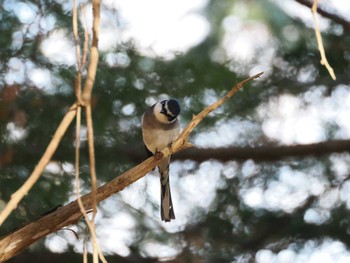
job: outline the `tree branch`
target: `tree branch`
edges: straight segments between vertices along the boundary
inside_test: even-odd
[[[250,159],[256,162],[272,162],[282,160],[286,158],[302,158],[306,156],[312,156],[316,157],[333,153],[350,152],[350,140],[334,140],[309,144],[287,145],[266,145],[254,147],[248,146],[236,146],[212,148],[198,148],[194,147],[188,150],[179,152],[172,156],[172,160],[192,160],[198,162],[203,162],[209,160],[215,160],[223,162],[230,161],[244,161]],[[107,160],[112,157],[117,156],[123,156],[135,163],[138,163],[145,159],[146,154],[142,150],[140,146],[129,146],[127,147],[123,147],[119,149],[114,148],[109,151],[105,149],[97,148],[97,152],[101,152],[100,158]]]
[[[76,200],[66,205],[12,232],[0,239],[0,262],[7,260],[17,254],[31,244],[43,237],[60,229],[65,226],[76,223],[81,219],[82,213]],[[177,140],[170,146],[162,150],[158,155],[149,158],[140,164],[136,166],[97,189],[96,198],[97,203],[122,190],[127,186],[133,183],[144,176],[153,169],[161,160],[176,152],[191,146],[187,141],[190,133],[208,114],[234,95],[244,84],[256,78],[260,77],[263,73],[259,73],[252,77],[246,79],[239,83],[230,90],[227,95],[203,110],[197,115],[193,117],[192,121],[187,125]],[[92,208],[94,194],[90,193],[82,197],[82,199],[85,209],[88,210]]]
[[[84,53],[83,58],[81,61],[80,53],[80,49],[77,25],[77,13],[76,2],[74,0],[73,17],[73,25],[77,59],[78,69],[77,79],[75,88],[77,100],[81,104],[85,106],[86,114],[86,119],[88,131],[88,146],[91,181],[92,197],[92,217],[89,219],[83,205],[79,195],[79,189],[77,186],[77,193],[78,203],[82,213],[89,228],[91,235],[93,247],[93,262],[97,263],[99,257],[104,263],[106,261],[99,247],[95,231],[95,226],[94,222],[97,211],[97,203],[96,199],[97,185],[95,162],[94,137],[92,116],[91,99],[91,95],[96,73],[98,62],[99,53],[98,52],[99,27],[100,13],[100,0],[92,0],[92,7],[93,13],[92,42],[90,60],[88,67],[87,78],[84,89],[83,98],[81,96],[81,79],[83,62],[86,60],[87,48],[87,31],[85,25],[85,32]],[[79,144],[80,137],[78,131],[78,126],[80,126],[80,111],[78,112],[79,122],[77,119],[77,132],[76,167],[79,167]],[[78,183],[79,170],[76,170],[76,180]],[[84,252],[84,259],[86,255]]]
[[[198,162],[202,162],[210,159],[224,162],[229,161],[244,161],[250,159],[256,162],[270,162],[282,160],[285,158],[302,158],[306,156],[314,156],[316,157],[334,153],[350,152],[350,139],[348,140],[339,140],[327,141],[309,144],[295,145],[274,145],[252,146],[235,146],[212,148],[198,148],[194,147],[185,151],[178,152],[172,156],[172,160],[192,160]],[[95,150],[98,154],[98,159],[109,161],[115,160],[116,156],[121,156],[136,164],[141,162],[147,158],[143,146],[134,144],[125,146],[121,145],[120,148],[107,148],[103,145],[96,145]],[[28,149],[26,148],[21,148],[20,150],[13,153],[13,158],[18,163],[22,163],[25,161],[29,163],[35,160],[35,157],[31,156],[27,153]],[[54,160],[58,162],[70,162],[73,156],[67,156],[66,151],[62,151],[55,154]],[[26,151],[26,155],[22,153]],[[0,159],[5,157],[0,157]]]
[[[350,32],[350,22],[344,19],[337,15],[330,13],[323,9],[319,7],[318,6],[317,11],[318,13],[324,17],[329,19],[342,26],[346,32]],[[313,3],[306,0],[294,0],[297,2],[301,4],[310,8],[312,8],[313,4]]]
[[[350,152],[350,140],[337,140],[333,141],[329,141],[310,144],[300,145],[266,146],[254,147],[233,147],[235,146],[224,148],[207,148],[203,149],[199,148],[193,148],[181,153],[174,155],[173,159],[184,160],[192,160],[202,162],[211,159],[215,159],[221,161],[229,161],[234,160],[243,161],[248,159],[252,159],[256,162],[269,162],[281,160],[285,158],[292,157],[317,156],[321,156],[327,154],[345,152]]]
[[[0,227],[2,224],[12,211],[16,208],[18,204],[31,188],[40,177],[41,174],[55,152],[62,138],[70,124],[73,120],[76,114],[77,103],[74,103],[64,117],[56,131],[45,152],[39,162],[30,176],[22,186],[14,193],[12,195],[10,200],[0,214]]]
[[[314,22],[315,32],[316,37],[319,51],[320,51],[321,59],[320,63],[325,66],[333,80],[336,80],[336,77],[333,69],[330,65],[326,57],[321,34],[319,29],[317,15],[318,0],[314,0],[314,3],[311,9],[312,11],[313,18]]]

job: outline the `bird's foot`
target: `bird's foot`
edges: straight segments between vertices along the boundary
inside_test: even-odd
[[[157,149],[154,155],[154,158],[157,160],[161,160],[163,158],[164,154],[163,153],[158,151]]]

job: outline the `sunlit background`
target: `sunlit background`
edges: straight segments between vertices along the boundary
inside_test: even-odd
[[[313,64],[304,64],[299,68],[281,56],[280,50],[287,49],[305,39],[306,30],[312,33],[313,23],[310,9],[292,0],[271,0],[258,4],[254,1],[224,1],[227,6],[226,14],[213,34],[213,24],[219,23],[208,17],[209,0],[175,1],[153,0],[103,0],[101,8],[101,18],[99,47],[103,63],[116,72],[131,67],[133,60],[124,45],[129,42],[143,59],[138,66],[141,71],[154,72],[154,61],[158,59],[169,63],[186,54],[211,36],[216,35],[220,40],[205,54],[212,62],[222,65],[229,71],[239,76],[238,80],[264,70],[264,75],[257,83],[264,83],[265,97],[249,116],[235,115],[229,117],[225,114],[229,106],[218,109],[213,115],[219,118],[203,127],[191,139],[199,148],[237,146],[258,146],[268,142],[277,145],[307,144],[350,137],[350,88],[347,82],[335,84],[330,87],[317,81],[320,70]],[[343,181],[350,173],[350,155],[346,153],[334,153],[327,160],[328,166],[305,159],[307,165],[294,161],[288,163],[278,162],[272,167],[252,160],[223,162],[211,160],[200,163],[193,161],[173,161],[170,169],[173,201],[177,219],[169,223],[160,222],[158,206],[160,193],[158,175],[155,171],[107,200],[101,203],[96,222],[99,241],[105,255],[118,254],[125,257],[132,253],[130,246],[137,239],[141,255],[145,257],[156,257],[164,260],[176,258],[188,244],[178,233],[203,222],[206,215],[217,208],[217,193],[229,188],[228,182],[239,182],[237,195],[242,205],[253,211],[268,211],[283,214],[292,214],[311,197],[317,197],[315,202],[304,212],[303,222],[313,225],[321,225],[331,220],[333,208],[343,205],[350,209],[350,183],[346,182],[339,188],[332,188],[332,184]],[[72,83],[62,78],[59,68],[75,68],[76,58],[70,23],[73,1],[56,0],[54,4],[60,6],[67,17],[64,23],[50,11],[50,5],[40,9],[35,3],[12,0],[5,0],[2,5],[4,12],[14,15],[22,24],[14,28],[9,45],[14,54],[5,61],[1,61],[0,91],[8,86],[18,86],[26,92],[36,92],[52,95],[71,94]],[[259,248],[250,259],[260,263],[277,262],[350,262],[350,251],[345,243],[326,236],[318,240],[310,239],[303,242],[290,240],[282,249]],[[136,132],[140,129],[140,111],[160,99],[172,96],[175,92],[157,91],[157,86],[148,95],[141,99],[143,105],[130,99],[124,101],[116,96],[107,115],[120,117],[115,130],[122,132],[132,130]],[[16,116],[6,123],[1,135],[2,143],[16,145],[29,138],[27,127],[32,120],[18,110]],[[197,98],[185,94],[180,100],[187,115],[180,119],[183,127],[192,113],[194,100],[199,105],[207,105],[218,99],[230,86],[225,86],[196,87],[203,93]],[[84,243],[66,230],[46,237],[45,244],[52,252],[62,253],[71,248],[81,254]],[[72,162],[58,162],[54,160],[47,166],[44,176],[51,178],[70,177],[73,190],[74,167]],[[333,1],[321,1],[323,10],[329,10],[346,20],[350,11],[350,1]],[[235,226],[227,238],[245,224],[237,214],[238,206],[226,204],[226,210],[220,214]],[[281,11],[299,24],[285,23],[277,36],[268,22]],[[333,25],[329,19],[319,16],[321,33],[341,36],[345,34],[342,27]],[[125,79],[117,77],[114,84],[122,93],[128,88],[145,93],[147,89],[143,79],[133,79],[131,88],[124,85]],[[83,29],[85,24],[90,30],[92,21],[91,4],[80,0],[81,7],[79,19]],[[37,63],[25,55],[19,55],[26,43],[33,41],[38,43],[35,51],[46,63]],[[277,70],[294,81],[286,87],[279,87],[278,81],[269,81]],[[137,228],[140,213],[145,225],[152,233],[140,240]],[[319,58],[315,39],[310,33],[306,45],[313,48],[313,57]],[[248,262],[246,254],[233,257],[231,262]],[[161,240],[153,237],[165,231],[174,237]],[[88,192],[89,181],[81,180],[82,191]],[[112,178],[129,166],[114,168]],[[8,201],[0,193],[0,209]],[[22,178],[26,178],[31,169],[24,167]],[[77,198],[71,190],[68,202]],[[268,93],[272,87],[281,89],[277,92]],[[82,225],[69,227],[78,232]],[[332,172],[334,179],[327,178],[328,171]],[[87,141],[83,129],[82,144]],[[326,50],[328,57],[332,58],[332,52]],[[153,76],[155,83],[158,77],[156,71]],[[108,90],[110,83],[105,83],[104,89]],[[100,180],[100,185],[109,179],[105,178]],[[0,14],[0,20],[6,19],[4,14]],[[333,127],[331,134],[325,127]],[[254,96],[254,91],[249,90],[250,96]],[[305,31],[300,31],[300,23]],[[230,103],[235,104],[235,97]]]

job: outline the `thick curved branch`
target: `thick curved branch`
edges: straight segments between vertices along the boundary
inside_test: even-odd
[[[14,256],[30,245],[41,238],[46,236],[68,225],[75,224],[82,218],[82,213],[76,200],[38,219],[33,221],[26,225],[12,232],[0,239],[0,262],[5,261]],[[122,190],[127,186],[144,176],[154,168],[160,160],[153,157],[150,157],[145,161],[121,175],[117,177],[113,180],[97,189],[96,202],[98,203],[107,198],[113,194]],[[93,197],[92,192],[82,197],[83,204],[86,210],[92,209]]]
[[[0,262],[7,260],[17,254],[25,248],[41,238],[60,229],[65,226],[76,223],[83,217],[77,201],[74,201],[20,228],[0,239]],[[170,146],[162,150],[160,154],[149,158],[140,164],[136,166],[97,189],[96,198],[96,202],[98,203],[107,198],[113,194],[122,190],[126,187],[144,176],[153,169],[162,159],[176,152],[191,146],[187,141],[190,133],[203,119],[208,114],[234,95],[244,84],[260,76],[264,73],[260,73],[239,83],[231,89],[227,95],[203,110],[197,115],[193,117],[192,121],[187,125],[177,140]],[[82,197],[83,204],[86,210],[90,210],[93,206],[94,200],[94,196],[92,192]]]

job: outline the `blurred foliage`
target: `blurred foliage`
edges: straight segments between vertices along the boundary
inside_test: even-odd
[[[243,3],[249,8],[245,20],[264,24],[274,38],[276,49],[275,60],[289,62],[282,65],[273,64],[267,78],[246,87],[224,106],[222,110],[204,120],[192,136],[205,131],[216,124],[218,120],[247,119],[257,122],[256,110],[271,97],[283,94],[302,94],[313,86],[324,85],[330,95],[335,86],[348,83],[350,37],[331,21],[328,31],[322,34],[327,51],[329,60],[337,75],[337,81],[332,82],[325,68],[321,65],[313,30],[297,18],[289,16],[273,1],[255,1],[211,0],[203,11],[212,29],[204,41],[184,54],[178,54],[174,59],[166,60],[160,57],[152,58],[140,54],[132,42],[123,43],[109,52],[123,54],[131,61],[126,67],[109,67],[106,61],[107,54],[101,53],[92,99],[96,147],[110,155],[96,153],[97,172],[100,182],[108,181],[134,165],[126,156],[112,155],[121,149],[136,145],[143,151],[139,120],[149,99],[157,99],[162,95],[179,98],[183,105],[182,121],[185,123],[205,106],[205,92],[209,90],[218,97],[222,95],[236,83],[243,79],[242,73],[232,70],[233,63],[239,68],[239,61],[226,60],[222,63],[214,62],[210,55],[219,46],[224,34],[222,27],[223,20],[229,15],[235,15],[235,7]],[[284,248],[293,243],[297,245],[308,239],[321,240],[325,237],[331,237],[350,245],[345,233],[350,226],[350,222],[346,219],[349,210],[343,205],[331,207],[332,219],[319,226],[308,224],[303,220],[306,210],[316,204],[317,195],[305,200],[305,205],[297,208],[290,213],[265,209],[251,209],[240,198],[240,190],[249,186],[257,185],[267,189],[270,182],[278,178],[278,169],[283,166],[293,167],[296,171],[320,166],[324,174],[320,178],[329,182],[329,188],[337,187],[328,155],[322,158],[292,159],[271,163],[261,163],[258,177],[247,178],[240,172],[233,178],[222,177],[222,187],[218,188],[215,200],[207,210],[198,209],[195,220],[179,233],[152,233],[142,213],[131,212],[137,219],[136,238],[130,246],[132,253],[140,255],[139,246],[149,237],[163,242],[171,237],[184,240],[187,244],[179,258],[191,263],[196,258],[211,262],[230,262],[234,260],[252,260],[256,251],[265,247]],[[73,90],[76,68],[49,63],[39,50],[39,46],[45,35],[40,31],[34,36],[24,31],[23,45],[17,50],[11,46],[13,33],[21,28],[22,24],[13,13],[5,11],[1,6],[0,25],[1,36],[0,44],[0,202],[6,202],[28,177],[43,153],[64,114],[75,99]],[[59,175],[45,172],[40,180],[24,199],[0,229],[1,235],[14,228],[67,201],[73,192],[70,172],[64,170]],[[6,84],[5,77],[8,71],[8,61],[15,57],[50,70],[60,81],[53,92],[45,92],[27,80],[20,84]],[[40,14],[51,14],[57,18],[56,26],[71,31],[71,13],[63,9],[62,5],[51,1],[34,1]],[[74,150],[75,130],[72,124],[52,160],[61,165],[74,162]],[[12,140],[8,138],[10,122],[26,130],[26,136],[20,140]],[[87,147],[83,140],[81,158],[83,180],[89,182]],[[296,77],[306,67],[314,69],[312,83],[299,81]],[[270,141],[260,134],[252,134],[259,146]],[[291,30],[299,36],[293,43],[286,38],[285,30]],[[135,108],[131,115],[122,114],[122,107],[131,103]],[[333,139],[331,131],[327,139]],[[237,164],[239,172],[243,164]]]

